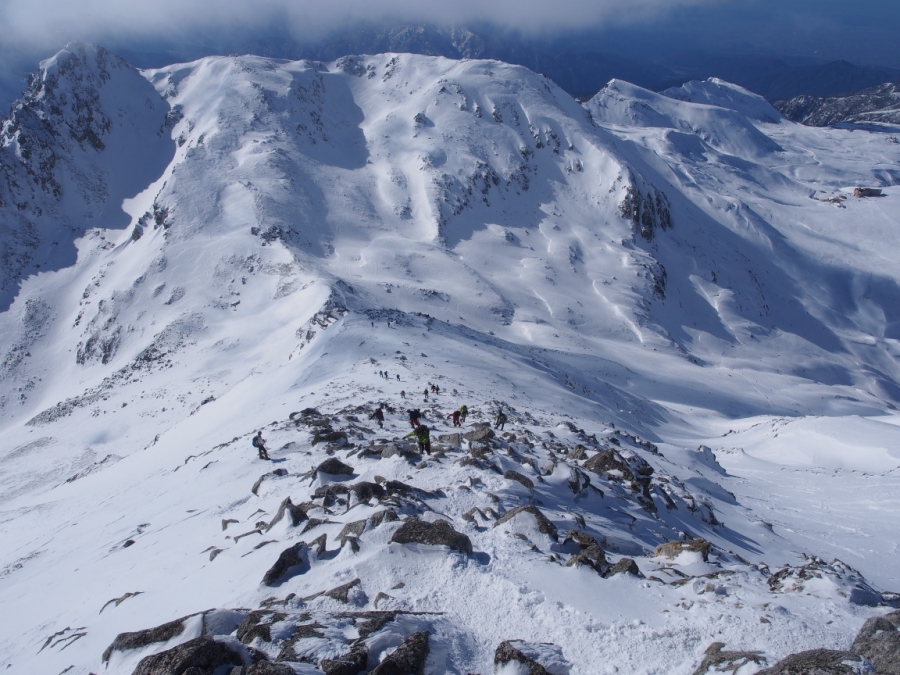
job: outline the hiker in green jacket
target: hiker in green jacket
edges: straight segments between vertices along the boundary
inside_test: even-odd
[[[462,405],[459,409],[459,413],[460,423],[463,424],[465,423],[468,412],[468,409],[466,405]]]
[[[428,427],[424,425],[419,425],[411,432],[403,438],[415,437],[417,441],[419,451],[430,455],[430,435]]]

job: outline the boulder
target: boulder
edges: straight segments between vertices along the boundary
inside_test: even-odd
[[[849,652],[826,649],[815,649],[791,655],[769,668],[758,671],[756,675],[858,675],[876,672],[869,662],[862,656]]]
[[[138,664],[132,675],[183,675],[187,673],[191,675],[211,675],[220,668],[230,666],[243,666],[244,662],[241,654],[224,643],[207,636],[202,636],[186,642],[171,649],[144,657]]]
[[[900,675],[900,612],[896,611],[880,617],[874,617],[867,620],[862,627],[850,649],[851,652],[861,655],[868,659],[879,674]]]
[[[565,659],[560,648],[552,643],[528,643],[521,640],[502,641],[495,651],[494,664],[495,672],[512,673],[523,675],[569,675],[571,666]]]
[[[271,642],[271,637],[270,628],[273,623],[286,619],[286,614],[269,610],[254,610],[248,614],[237,628],[236,632],[236,636],[239,641],[245,644],[250,644],[254,639],[258,638],[266,642]]]
[[[461,443],[462,438],[462,434],[458,432],[454,433],[437,435],[437,440],[441,442],[447,443],[457,448]]]
[[[293,504],[290,497],[286,497],[281,503],[275,516],[264,528],[266,532],[283,519],[286,513],[290,516],[291,525],[296,526],[308,519],[304,510],[299,506]]]
[[[429,631],[421,631],[410,636],[394,651],[386,657],[380,664],[370,671],[370,675],[424,675],[425,662],[429,653]]]
[[[319,667],[326,675],[357,675],[365,671],[368,660],[368,654],[363,643],[354,647],[349,653],[335,659],[324,659],[320,662]]]
[[[252,494],[256,495],[258,494],[258,490],[264,480],[269,477],[279,477],[286,476],[288,473],[286,469],[276,469],[275,471],[264,474],[258,478],[251,489]]]
[[[296,671],[292,667],[287,664],[281,663],[273,663],[266,661],[262,661],[251,665],[246,671],[246,675],[294,675]]]
[[[420,520],[416,518],[409,518],[392,536],[389,542],[403,544],[417,543],[435,545],[445,545],[452,549],[471,555],[473,551],[469,537],[455,530],[447,521],[439,520],[432,523]]]
[[[632,558],[624,557],[606,570],[603,574],[604,578],[609,578],[618,574],[629,574],[640,578],[644,578],[644,576],[641,572],[636,563]]]
[[[569,559],[566,564],[567,567],[585,565],[593,569],[599,574],[603,575],[608,565],[603,549],[597,544],[593,543]]]
[[[314,446],[323,442],[335,442],[346,441],[347,437],[346,433],[342,431],[336,431],[329,428],[324,428],[317,430],[314,434],[310,445]]]
[[[346,604],[350,602],[349,594],[352,589],[361,585],[361,580],[357,578],[352,581],[325,592],[324,595],[338,601]]]
[[[407,448],[394,443],[392,443],[381,446],[381,458],[386,459],[398,455],[407,458],[411,456],[415,456],[417,453]]]
[[[191,614],[149,629],[132,632],[125,632],[118,634],[102,655],[102,661],[107,663],[113,651],[122,651],[141,648],[154,643],[166,642],[184,632],[184,622],[197,614]]]
[[[705,675],[709,672],[717,673],[728,672],[736,673],[744,666],[752,662],[759,665],[764,664],[766,660],[760,652],[738,651],[729,651],[723,650],[725,644],[721,642],[714,642],[707,649],[703,660],[692,675]]]
[[[684,551],[701,552],[704,561],[708,561],[708,555],[711,548],[711,543],[701,538],[691,540],[667,542],[656,547],[654,552],[654,556],[658,556],[674,558]]]
[[[620,473],[623,479],[636,482],[642,485],[648,485],[654,470],[646,461],[636,455],[626,456],[616,450],[608,449],[599,452],[585,462],[583,467],[599,475],[608,474],[616,472]]]
[[[319,464],[315,471],[333,475],[353,475],[355,469],[333,457],[332,457]]]
[[[275,563],[265,574],[262,581],[263,585],[272,586],[278,585],[283,579],[283,578],[294,570],[294,573],[304,573],[308,567],[308,550],[306,542],[300,542],[283,551]]]
[[[350,490],[354,493],[358,501],[362,503],[367,503],[373,499],[382,499],[386,494],[383,487],[375,483],[363,481],[350,486]]]
[[[472,431],[466,433],[461,436],[469,442],[484,442],[494,438],[495,435],[492,429],[488,426],[483,426]]]
[[[548,535],[557,540],[558,535],[556,526],[536,507],[532,505],[525,505],[511,509],[501,516],[495,523],[495,527],[509,521],[510,520],[523,512],[531,514],[536,520],[540,532]]]
[[[377,527],[384,522],[391,522],[399,520],[399,517],[393,509],[389,508],[377,512],[370,516],[369,521],[373,527]]]
[[[508,470],[503,473],[505,479],[516,481],[521,484],[531,491],[533,492],[534,488],[534,484],[533,481],[521,473],[513,470]]]
[[[358,538],[364,531],[367,524],[367,520],[360,520],[346,524],[342,529],[338,535],[338,539],[340,542],[340,546],[344,546],[348,537]]]

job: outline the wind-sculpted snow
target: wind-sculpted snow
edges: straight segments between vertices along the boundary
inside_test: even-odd
[[[146,673],[240,667],[251,673],[475,672],[630,673],[756,672],[802,650],[861,662],[884,647],[854,636],[864,622],[898,604],[895,557],[900,383],[896,362],[900,299],[895,241],[899,147],[883,134],[804,128],[779,118],[758,97],[724,82],[691,83],[659,95],[615,81],[583,107],[545,78],[506,63],[385,54],[320,63],[221,56],[140,73],[101,48],[72,45],[45,63],[3,130],[0,170],[4,288],[9,306],[0,316],[0,599],[0,660],[11,672]],[[418,408],[431,433],[430,455],[412,442],[408,410]],[[854,186],[881,186],[883,198],[853,199]],[[458,428],[448,415],[465,404],[470,413]],[[261,429],[271,463],[250,441]]]

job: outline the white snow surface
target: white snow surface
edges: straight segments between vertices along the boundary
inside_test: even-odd
[[[804,648],[848,648],[863,621],[897,600],[900,487],[900,284],[900,146],[886,134],[802,127],[782,119],[755,95],[722,81],[695,82],[659,95],[615,80],[583,107],[548,80],[516,65],[396,54],[350,57],[329,64],[222,56],[140,73],[102,49],[75,43],[47,62],[0,135],[0,591],[0,668],[5,673],[131,673],[143,657],[181,644],[217,624],[221,641],[249,611],[274,597],[288,616],[252,644],[274,660],[304,612],[324,626],[322,636],[295,642],[295,672],[318,673],[321,660],[345,653],[360,628],[340,612],[396,609],[400,614],[366,639],[370,668],[415,631],[431,631],[426,673],[490,673],[499,642],[522,639],[552,673],[693,673],[710,642],[763,653],[770,663]],[[367,519],[387,505],[314,499],[317,487],[376,481],[376,475],[420,490],[389,501],[401,519],[446,520],[471,539],[473,555],[434,545],[390,542],[401,522],[366,523],[356,547],[337,538],[345,524]],[[404,437],[409,407],[422,407],[440,456],[382,458],[366,449]],[[603,578],[590,567],[565,565],[580,550],[569,529],[597,539],[610,563],[631,556],[644,575]],[[274,588],[260,582],[283,549],[326,534],[326,550]],[[454,432],[446,415],[466,403],[466,433],[504,409],[510,419],[489,446],[437,438]],[[171,640],[101,656],[117,635],[190,616]],[[286,518],[262,532],[287,496],[324,522],[306,532]],[[656,545],[699,536],[713,544],[709,555],[655,556]],[[496,516],[527,503],[538,507],[560,532],[555,539],[524,513],[495,528]],[[315,428],[290,415],[307,408],[345,438],[313,444]],[[584,460],[611,450],[630,469],[592,472]],[[353,467],[353,476],[306,475],[330,455]],[[262,429],[273,461],[258,460],[249,440]],[[346,603],[321,593],[359,578]],[[368,416],[379,402],[390,405],[383,431]],[[881,198],[853,199],[855,186],[881,186]]]

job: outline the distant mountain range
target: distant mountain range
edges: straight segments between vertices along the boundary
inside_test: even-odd
[[[840,124],[900,124],[900,83],[882,83],[849,96],[836,97],[800,96],[776,103],[776,107],[789,119],[811,126],[828,126]]]
[[[268,33],[248,38],[216,40],[191,45],[175,44],[166,49],[111,45],[115,51],[138,67],[158,67],[215,54],[251,54],[275,58],[330,61],[347,55],[398,52],[460,59],[465,58],[493,59],[527,67],[550,78],[571,95],[581,99],[590,98],[612,79],[622,79],[657,92],[693,80],[720,78],[744,87],[772,101],[788,99],[800,95],[823,96],[844,96],[900,77],[900,70],[856,65],[845,61],[822,63],[796,63],[773,57],[685,52],[642,58],[625,55],[598,34],[551,40],[530,39],[488,27],[467,27],[406,24],[358,29],[330,36],[317,43],[301,42],[285,33]]]

